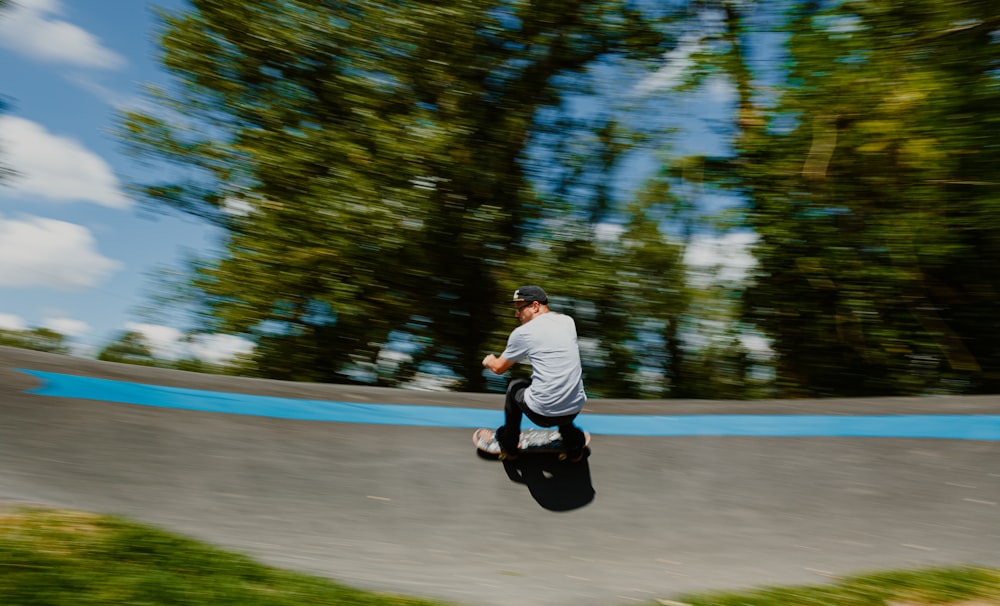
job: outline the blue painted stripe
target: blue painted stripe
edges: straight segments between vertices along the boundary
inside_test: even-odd
[[[94,400],[139,405],[300,420],[391,425],[467,428],[493,427],[502,423],[502,411],[452,407],[319,401],[229,393],[141,384],[31,370],[20,370],[43,380],[43,385],[30,393],[48,396]],[[635,436],[857,437],[962,439],[1000,441],[1000,415],[884,415],[862,416],[834,415],[613,415],[583,414],[578,423],[592,434]]]

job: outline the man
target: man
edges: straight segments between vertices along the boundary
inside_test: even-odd
[[[516,306],[515,315],[521,324],[510,333],[505,351],[499,356],[488,354],[481,364],[497,375],[507,372],[515,363],[526,359],[532,366],[531,380],[518,379],[510,382],[507,389],[505,407],[505,423],[496,432],[502,451],[510,458],[517,454],[522,414],[541,427],[558,427],[570,461],[579,461],[583,456],[585,436],[573,423],[586,401],[575,322],[572,317],[549,310],[547,294],[540,286],[528,285],[516,290],[511,301]]]

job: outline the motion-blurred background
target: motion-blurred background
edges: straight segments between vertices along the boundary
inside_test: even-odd
[[[155,80],[129,101],[111,103],[110,135],[122,157],[109,180],[127,196],[104,195],[102,206],[128,206],[188,219],[174,233],[211,241],[147,275],[140,318],[79,351],[108,360],[293,380],[481,390],[501,389],[479,366],[484,352],[499,351],[515,320],[502,302],[522,283],[542,284],[555,309],[576,317],[591,396],[720,399],[990,393],[1000,391],[1000,323],[996,316],[1000,271],[1000,15],[996,0],[748,1],[437,0],[433,1],[191,0],[153,12]],[[20,321],[16,307],[38,288],[25,246],[55,220],[0,215],[1,342],[52,351],[74,351],[72,325]],[[0,0],[0,38],[27,63],[80,41],[81,2]],[[31,173],[48,165],[27,155],[31,143],[53,135],[25,117],[38,105],[18,99],[13,76],[1,79],[0,160],[7,197],[26,210],[43,188]],[[148,328],[168,326],[185,350],[160,354]],[[224,360],[198,354],[223,338],[233,354]],[[115,22],[110,3],[98,3],[104,25]],[[45,36],[17,36],[42,23]],[[60,292],[69,311],[76,294]],[[96,55],[110,69],[116,55]]]

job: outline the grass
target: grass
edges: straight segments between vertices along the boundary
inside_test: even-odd
[[[681,597],[679,602],[693,606],[814,606],[825,605],[848,606],[919,606],[940,605],[963,606],[1000,606],[1000,570],[984,568],[965,567],[912,571],[886,572],[842,579],[834,585],[819,586],[770,588],[740,593],[720,593]]]
[[[120,518],[62,510],[21,509],[0,514],[0,604],[7,606],[75,606],[127,604],[133,606],[282,606],[323,605],[440,606],[440,602],[356,590],[327,580],[268,567],[243,556]],[[697,606],[810,606],[827,605],[860,606],[1000,606],[1000,570],[981,568],[960,568],[905,572],[892,572],[845,579],[831,586],[772,588],[740,593],[716,593],[680,597],[677,602]]]
[[[77,512],[25,509],[0,515],[0,604],[7,606],[105,606],[127,604],[131,606],[236,606],[364,605],[431,606],[437,602],[359,591],[330,581],[264,566],[246,558],[176,535],[118,518]]]

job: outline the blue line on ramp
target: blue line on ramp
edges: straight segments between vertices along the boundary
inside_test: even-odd
[[[320,401],[250,395],[150,385],[21,369],[43,381],[43,386],[31,392],[39,395],[201,411],[301,420],[392,425],[468,428],[493,427],[503,423],[500,410],[476,409],[453,407]],[[636,436],[857,437],[962,439],[971,440],[1000,441],[1000,415],[874,415],[870,416],[824,415],[605,415],[584,413],[578,423],[592,434]]]

